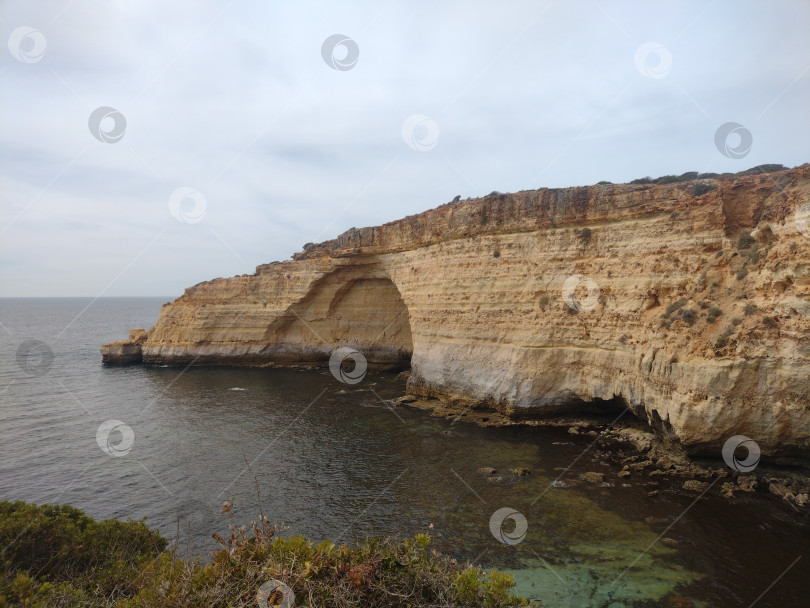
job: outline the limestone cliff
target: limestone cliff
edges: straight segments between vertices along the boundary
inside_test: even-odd
[[[629,406],[634,414],[694,452],[717,452],[725,439],[738,433],[756,439],[766,456],[810,450],[810,222],[801,213],[810,199],[810,164],[793,169],[753,176],[653,185],[602,185],[563,189],[541,189],[460,201],[380,226],[350,230],[331,241],[307,246],[290,261],[261,265],[254,274],[200,283],[163,308],[159,320],[140,347],[144,363],[180,365],[247,364],[324,361],[335,348],[349,344],[373,362],[411,363],[408,393],[496,409],[511,416],[556,415],[586,403],[599,407]],[[115,351],[115,343],[105,346],[108,362],[116,362]]]

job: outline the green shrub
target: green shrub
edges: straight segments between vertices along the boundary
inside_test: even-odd
[[[336,545],[328,541],[316,544],[300,536],[280,537],[264,516],[250,527],[230,525],[228,538],[213,534],[222,547],[209,563],[179,558],[176,550],[165,550],[166,541],[141,522],[95,521],[73,507],[0,502],[0,535],[8,549],[2,557],[0,577],[0,607],[5,608],[87,608],[254,608],[257,589],[269,579],[279,579],[292,589],[299,605],[346,607],[371,606],[386,608],[444,606],[487,608],[529,606],[527,600],[513,595],[514,582],[509,576],[494,570],[485,574],[479,567],[463,566],[431,549],[431,537],[424,533],[402,541],[369,539],[356,546]],[[230,515],[232,503],[224,509]]]
[[[666,314],[669,315],[686,305],[688,302],[688,298],[681,298],[676,301],[669,304],[666,309]]]
[[[135,593],[134,582],[143,563],[152,559],[166,548],[167,541],[142,522],[109,520],[97,522],[76,508],[66,505],[52,505],[36,506],[21,501],[13,502],[0,502],[0,546],[6,548],[1,563],[3,571],[43,577],[53,581],[69,581],[71,585],[79,589],[95,589],[104,594],[116,591],[123,594]]]
[[[748,302],[750,303],[747,303],[744,309],[744,313],[747,317],[748,316],[755,314],[758,310],[757,306],[752,303]]]
[[[737,248],[740,249],[746,249],[750,247],[756,243],[756,239],[754,239],[748,231],[742,231],[739,235],[738,239]]]
[[[748,272],[747,269],[743,268],[736,273],[736,279],[739,281],[743,279],[747,276]]]
[[[717,339],[715,342],[715,349],[721,349],[728,345],[729,337],[733,334],[734,330],[731,328],[727,328]]]
[[[764,326],[770,328],[774,328],[778,326],[778,322],[777,321],[774,317],[770,316],[764,316],[762,322]]]
[[[707,315],[707,322],[713,323],[718,317],[722,315],[722,311],[718,308],[714,306],[709,308]]]
[[[764,164],[753,167],[747,170],[741,171],[734,175],[741,176],[754,175],[779,171],[788,169],[782,164]]]
[[[712,185],[707,183],[699,182],[693,186],[692,191],[692,195],[696,197],[696,196],[700,196],[709,192],[716,188]]]

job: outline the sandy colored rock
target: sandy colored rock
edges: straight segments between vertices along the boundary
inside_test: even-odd
[[[585,481],[593,483],[602,483],[604,480],[604,473],[598,472],[586,472],[579,475],[579,478]]]
[[[478,472],[484,474],[493,474],[497,472],[495,468],[489,467],[482,467],[478,469]]]
[[[757,490],[758,484],[756,477],[752,475],[742,475],[737,478],[737,489],[741,491],[748,492],[754,492]]]
[[[140,328],[129,330],[128,341],[135,343],[141,344],[147,340],[148,335],[145,329]]]
[[[795,213],[810,199],[810,164],[779,172],[710,181],[711,191],[695,197],[694,183],[603,185],[562,189],[540,189],[459,201],[380,226],[349,230],[333,240],[311,245],[288,261],[260,265],[254,274],[201,282],[164,307],[145,341],[105,345],[104,361],[137,359],[135,346],[141,347],[143,363],[173,365],[255,365],[327,362],[332,351],[343,345],[359,350],[371,365],[411,366],[407,393],[456,405],[491,408],[511,418],[562,416],[589,409],[618,415],[624,409],[693,453],[720,458],[724,441],[733,434],[755,438],[765,458],[808,454],[810,441],[810,241]]]
[[[101,350],[103,364],[114,366],[123,366],[142,363],[142,348],[140,343],[125,340],[109,343],[104,345]]]
[[[702,492],[708,485],[708,483],[697,480],[688,480],[683,483],[682,487],[684,490],[696,492]]]

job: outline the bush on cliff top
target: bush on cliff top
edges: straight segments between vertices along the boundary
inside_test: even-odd
[[[695,171],[689,171],[679,175],[666,175],[656,178],[652,178],[648,176],[630,181],[629,184],[642,184],[640,185],[677,183],[701,179],[726,178],[749,176],[785,170],[789,168],[781,164],[763,164],[735,173],[699,173]],[[702,184],[694,186],[693,193],[694,197],[705,193],[714,188],[713,186]]]
[[[372,538],[355,547],[327,542],[316,544],[302,537],[281,538],[263,516],[250,530],[231,525],[228,538],[213,535],[223,546],[209,563],[179,558],[176,549],[166,550],[166,541],[142,522],[95,521],[74,507],[2,502],[0,506],[0,541],[6,549],[0,558],[0,608],[90,607],[107,608],[215,608],[256,606],[255,596],[261,584],[271,579],[281,580],[294,591],[297,606],[369,606],[394,608],[408,606],[507,607],[528,606],[529,602],[512,594],[513,582],[510,576],[494,571],[487,574],[474,567],[464,567],[430,549],[431,537],[425,534],[399,542]]]

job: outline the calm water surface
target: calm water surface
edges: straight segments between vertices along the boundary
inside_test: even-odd
[[[211,531],[223,531],[229,521],[219,512],[222,501],[235,496],[237,524],[257,517],[259,495],[264,513],[296,534],[347,541],[369,535],[411,535],[432,528],[439,549],[457,557],[513,572],[524,596],[541,599],[547,607],[696,606],[806,607],[810,591],[810,536],[807,518],[768,496],[753,496],[733,505],[712,494],[690,507],[695,497],[662,483],[660,496],[651,499],[646,476],[619,479],[615,468],[585,455],[574,465],[565,488],[549,487],[560,471],[582,454],[592,440],[549,429],[485,428],[438,419],[412,408],[389,409],[380,400],[401,396],[404,386],[390,374],[369,373],[359,385],[342,385],[326,371],[207,368],[102,368],[99,345],[123,337],[129,327],[150,327],[165,299],[12,299],[0,300],[0,499],[71,503],[97,518],[141,518],[171,539],[178,529],[193,551],[209,551]],[[513,546],[499,542],[490,531],[490,515],[505,506],[524,514],[529,528],[523,541]],[[123,421],[135,433],[132,448],[124,457],[109,457],[97,444],[98,425],[110,419]],[[17,363],[16,350],[27,339],[43,340],[54,352],[53,366],[43,375],[28,375]],[[529,477],[506,476],[494,484],[476,470],[486,466],[505,472],[522,465],[533,470]],[[614,488],[576,481],[579,472],[602,471]],[[663,537],[677,542],[654,542],[677,519]],[[116,444],[123,435],[114,430],[110,440]],[[793,567],[768,589],[793,562]]]

